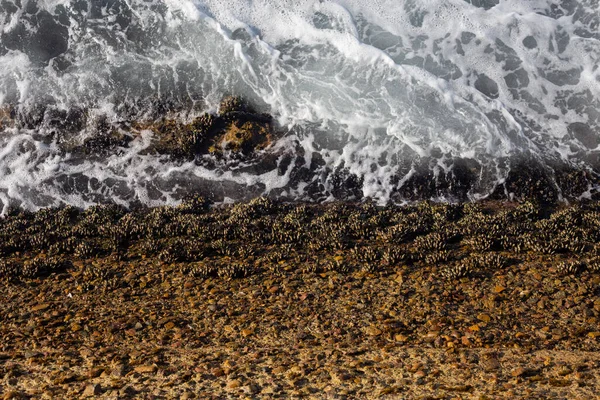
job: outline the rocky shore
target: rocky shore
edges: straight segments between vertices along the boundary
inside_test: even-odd
[[[343,139],[331,137],[314,127],[304,127],[300,131],[319,138],[311,150],[301,144],[302,136],[276,124],[272,115],[264,113],[256,106],[237,96],[225,96],[213,112],[201,112],[201,105],[177,105],[162,101],[123,104],[115,115],[110,116],[88,109],[75,107],[65,110],[49,105],[21,109],[17,104],[0,107],[0,131],[22,131],[32,135],[32,140],[42,142],[53,149],[53,154],[74,163],[92,160],[101,164],[111,155],[125,155],[131,152],[138,155],[155,157],[170,166],[199,166],[210,171],[231,171],[233,175],[246,172],[252,176],[272,174],[285,178],[286,184],[269,192],[280,199],[319,202],[333,198],[346,201],[361,201],[365,195],[365,176],[355,172],[343,162],[333,165],[324,158],[323,150],[343,152]],[[389,200],[397,203],[430,199],[446,199],[457,202],[464,202],[484,196],[489,200],[504,201],[532,200],[546,204],[555,204],[562,201],[600,200],[600,158],[593,152],[586,157],[586,166],[550,157],[543,160],[527,152],[497,160],[499,170],[489,169],[483,160],[472,158],[459,158],[435,148],[430,155],[397,159],[392,162],[394,172],[389,174]],[[187,191],[185,187],[174,197],[178,199],[195,192],[205,193],[211,201],[222,202],[228,197],[238,200],[253,198],[265,192],[264,182],[240,184],[228,181],[223,189],[218,182],[208,180]],[[73,185],[85,194],[88,186],[97,187],[97,180],[74,176],[75,184],[59,184],[61,191],[70,192]],[[91,199],[94,204],[115,200],[96,193]],[[122,199],[129,203],[136,202],[134,192]]]
[[[263,198],[235,205],[211,207],[206,200],[193,196],[179,206],[128,211],[113,205],[79,210],[72,207],[26,212],[16,210],[0,221],[1,252],[0,269],[0,397],[9,398],[423,398],[435,399],[468,398],[594,398],[599,391],[600,361],[600,205],[588,202],[569,206],[544,206],[534,203],[472,203],[461,205],[422,203],[404,207],[341,203],[320,205],[279,203]]]

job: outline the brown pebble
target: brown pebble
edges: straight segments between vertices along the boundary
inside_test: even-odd
[[[21,398],[21,393],[17,391],[12,390],[5,393],[3,397],[3,400],[17,399]]]
[[[519,367],[515,369],[511,372],[511,375],[514,377],[530,376],[535,374],[535,371],[530,370],[522,367]]]
[[[87,397],[91,397],[99,395],[101,392],[101,386],[98,384],[91,384],[87,386],[86,387],[82,395],[82,396]]]
[[[557,387],[564,387],[569,386],[571,385],[571,381],[567,380],[557,379],[551,378],[548,383],[552,386]]]
[[[121,364],[118,365],[113,368],[111,375],[118,377],[123,377],[125,374],[126,370],[125,365]]]
[[[501,367],[500,363],[497,358],[493,357],[482,362],[483,369],[487,372],[493,371],[498,369]]]
[[[104,371],[104,369],[103,368],[95,367],[93,369],[92,367],[88,373],[88,377],[91,378],[95,378],[101,375]]]
[[[496,293],[502,293],[506,288],[500,285],[498,285],[494,287],[493,291]]]
[[[238,380],[232,380],[228,382],[226,386],[229,389],[235,389],[240,387],[241,386],[241,382]]]
[[[414,373],[413,377],[416,379],[424,378],[426,375],[426,373],[422,370],[420,370],[415,373]]]
[[[157,368],[155,365],[140,365],[135,368],[134,371],[138,373],[152,373],[156,372]]]
[[[395,338],[395,341],[402,342],[406,342],[408,340],[408,336],[401,334],[396,334],[394,338]]]
[[[39,304],[32,307],[29,309],[33,312],[34,311],[40,311],[45,310],[50,307],[50,304],[46,303],[41,303],[43,304]]]
[[[174,328],[175,326],[175,325],[172,321],[167,323],[164,326],[164,327],[166,330],[170,330]]]
[[[370,326],[366,328],[365,329],[365,333],[370,336],[378,336],[382,334],[382,331],[376,327],[374,326]]]
[[[574,371],[568,367],[563,367],[558,373],[558,375],[563,376],[565,376],[570,374]]]
[[[491,318],[489,315],[485,314],[480,314],[476,317],[481,321],[482,321],[486,323],[490,322]]]

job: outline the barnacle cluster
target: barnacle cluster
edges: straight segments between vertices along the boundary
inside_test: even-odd
[[[309,273],[365,271],[371,273],[386,273],[400,267],[431,267],[444,278],[482,277],[502,271],[510,265],[537,257],[544,263],[553,263],[558,273],[567,275],[585,271],[596,272],[600,269],[600,206],[593,203],[547,208],[531,203],[514,204],[478,203],[450,205],[425,202],[413,205],[379,207],[371,203],[296,204],[279,202],[263,197],[244,203],[215,206],[201,196],[191,196],[175,207],[130,210],[114,205],[100,205],[81,210],[70,206],[31,212],[13,210],[0,220],[0,277],[25,279],[41,277],[68,268],[71,261],[104,258],[119,261],[142,259],[178,268],[193,276],[242,277],[262,271],[284,274],[295,268]],[[86,279],[100,281],[112,280],[99,269],[85,272]]]
[[[577,273],[581,270],[583,266],[581,262],[577,261],[565,261],[560,263],[559,263],[556,268],[558,274],[565,275],[572,275]]]
[[[450,280],[460,279],[461,278],[470,276],[473,272],[473,269],[471,265],[464,263],[454,264],[443,269],[440,274],[443,278]]]

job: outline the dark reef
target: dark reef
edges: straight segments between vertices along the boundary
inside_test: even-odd
[[[33,212],[14,210],[0,221],[0,277],[10,279],[35,278],[62,271],[77,260],[100,258],[115,262],[142,259],[155,259],[166,265],[174,265],[195,276],[239,277],[264,271],[276,273],[279,268],[299,268],[309,272],[364,270],[370,272],[382,272],[399,265],[438,265],[440,277],[457,278],[472,276],[484,277],[511,264],[534,260],[552,267],[562,262],[571,263],[557,268],[561,273],[597,272],[600,265],[600,205],[594,202],[565,206],[551,206],[533,202],[513,203],[491,202],[456,205],[423,202],[410,206],[377,207],[372,202],[356,203],[302,204],[277,202],[266,198],[258,198],[246,203],[211,207],[206,199],[195,196],[174,207],[127,210],[115,205],[100,205],[81,210],[70,206]]]

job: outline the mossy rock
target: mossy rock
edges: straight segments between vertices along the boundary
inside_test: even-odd
[[[238,96],[228,96],[223,98],[219,105],[218,114],[220,116],[224,116],[231,113],[255,113],[251,106],[240,97]]]
[[[215,138],[214,144],[209,148],[209,152],[216,154],[222,154],[223,151],[229,151],[236,153],[249,154],[257,150],[264,149],[271,141],[271,129],[269,124],[253,121],[235,121],[228,125],[228,126],[222,134]]]
[[[127,147],[132,140],[144,131],[151,131],[153,137],[152,144],[142,152],[146,154],[163,154],[182,159],[192,159],[196,156],[209,153],[219,156],[226,154],[234,156],[248,156],[257,150],[263,149],[270,144],[274,135],[271,123],[272,117],[267,114],[259,114],[253,111],[251,107],[239,97],[227,97],[222,102],[217,115],[206,113],[196,118],[190,123],[184,123],[175,119],[164,118],[156,121],[128,121],[117,128],[107,125],[98,129],[96,134],[86,138],[84,142],[66,140],[60,144],[65,151],[89,154],[105,154],[119,147]],[[0,108],[0,127],[2,127],[4,113]]]
[[[4,107],[0,107],[0,129],[2,129],[6,127],[13,127],[14,125],[14,110],[9,106],[2,106]]]

